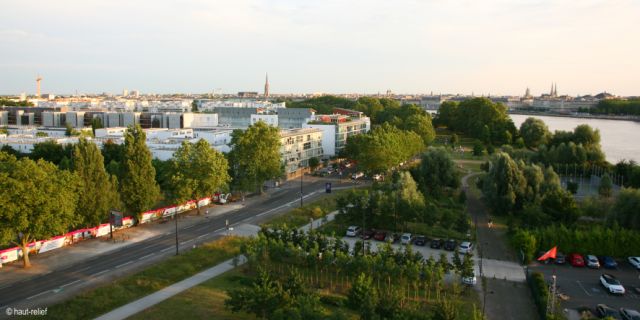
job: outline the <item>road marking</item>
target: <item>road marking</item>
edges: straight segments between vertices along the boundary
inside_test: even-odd
[[[172,234],[172,232],[168,232],[164,234],[165,236],[168,235]]]
[[[226,228],[220,228],[216,230],[215,229],[214,233],[220,232],[221,231],[225,229]]]
[[[107,269],[102,271],[101,271],[97,273],[93,274],[93,276],[98,276],[108,272],[109,271],[111,270]]]
[[[197,239],[200,239],[206,236],[206,234],[205,234],[198,236]]]
[[[9,284],[1,287],[0,286],[0,290],[11,286],[14,284]]]
[[[191,225],[184,228],[182,229],[185,230],[191,228],[195,226],[195,224],[193,225]]]
[[[161,251],[161,252],[165,252],[174,248],[170,247],[167,247],[169,248],[166,248],[162,250]]]
[[[138,260],[141,260],[151,256],[155,254],[156,253],[151,253],[149,254],[148,254],[142,257],[138,258]]]
[[[195,239],[191,239],[180,243],[182,245],[183,245],[190,242],[194,240]]]
[[[133,261],[128,261],[128,262],[118,265],[115,267],[116,269],[129,264],[133,263]]]
[[[50,292],[52,290],[49,290],[42,292],[38,294],[28,297],[27,300],[30,300],[34,298],[45,294]]]
[[[585,289],[580,281],[576,281],[580,287],[588,296],[593,296]]]
[[[60,286],[60,288],[66,287],[72,285],[81,281],[79,278],[78,280],[68,283],[64,285]]]

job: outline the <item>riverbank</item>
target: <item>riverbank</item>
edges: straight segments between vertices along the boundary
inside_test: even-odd
[[[520,115],[543,116],[555,117],[574,118],[597,119],[610,120],[614,120],[631,121],[640,122],[640,117],[636,116],[628,116],[606,115],[596,115],[581,113],[564,114],[544,112],[521,111],[519,110],[511,110],[507,112],[511,115]]]

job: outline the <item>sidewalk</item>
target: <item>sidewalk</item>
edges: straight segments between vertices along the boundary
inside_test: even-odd
[[[234,268],[233,258],[179,282],[164,288],[154,293],[111,311],[95,319],[98,320],[108,320],[125,319],[182,292],[200,284],[210,279],[220,275]],[[260,231],[260,227],[248,224],[242,224],[237,226],[230,233],[234,235],[249,236],[254,236]],[[338,211],[334,211],[324,218],[317,219],[310,223],[298,229],[307,231],[311,228],[315,228],[319,227],[324,223],[333,220]],[[236,266],[241,265],[246,262],[244,256],[239,256],[237,262]]]

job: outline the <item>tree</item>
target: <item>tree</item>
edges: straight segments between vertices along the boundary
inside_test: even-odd
[[[378,296],[376,288],[373,284],[373,280],[368,276],[363,273],[361,273],[355,281],[348,294],[348,303],[351,308],[359,311],[362,320],[369,320],[374,318],[376,305],[378,304]]]
[[[416,179],[421,187],[425,194],[436,196],[441,195],[445,188],[458,188],[460,181],[458,172],[451,156],[444,148],[430,148],[427,152],[423,154],[421,163],[416,173]]]
[[[405,130],[413,131],[421,137],[425,145],[429,145],[434,140],[436,135],[432,123],[431,117],[427,114],[419,114],[406,118],[403,122],[402,128]]]
[[[425,200],[423,194],[418,189],[416,183],[409,172],[405,171],[401,171],[400,173],[394,176],[393,190],[394,188],[392,199],[388,199],[391,203],[395,200],[395,205],[396,207],[394,211],[399,215],[395,217],[394,221],[403,221],[405,225],[412,220],[416,218],[416,212],[422,212],[425,206]]]
[[[521,124],[520,129],[520,134],[523,139],[526,146],[530,148],[537,148],[539,145],[546,144],[548,139],[550,135],[548,128],[542,120],[531,117],[529,117]]]
[[[198,112],[198,104],[196,100],[193,100],[191,104],[191,112]]]
[[[308,164],[311,170],[314,171],[320,165],[320,161],[317,157],[313,157],[308,160],[309,161]]]
[[[20,154],[19,152],[14,149],[9,145],[4,145],[0,148],[0,152],[4,152],[11,155],[18,157]]]
[[[601,179],[600,184],[598,188],[598,192],[600,196],[605,197],[610,197],[612,194],[613,185],[610,177],[609,174],[605,174]]]
[[[62,234],[68,231],[70,226],[74,221],[74,213],[77,200],[78,178],[70,172],[58,169],[54,164],[40,160],[36,162],[27,158],[22,158],[18,160],[13,156],[0,152],[0,190],[2,194],[0,198],[0,243],[14,242],[22,249],[24,265],[25,269],[31,266],[29,259],[29,244],[38,239],[47,239],[53,236]]]
[[[210,195],[225,188],[230,180],[228,173],[228,163],[224,155],[212,148],[206,140],[202,139],[193,144],[185,140],[179,149],[174,153],[173,168],[173,174],[171,178],[172,194],[174,199],[180,201],[197,200]],[[200,207],[198,203],[197,208],[200,215]]]
[[[513,246],[518,250],[521,250],[524,256],[524,263],[527,264],[534,258],[538,244],[535,235],[527,230],[520,229],[516,230],[512,239]]]
[[[574,198],[568,191],[560,189],[556,189],[545,194],[541,202],[541,207],[543,211],[551,217],[553,221],[558,221],[569,225],[574,223],[579,217],[580,213]]]
[[[252,125],[244,132],[237,130],[233,131],[231,142],[232,150],[229,155],[231,166],[232,178],[237,189],[244,191],[258,191],[262,194],[264,183],[268,180],[280,177],[283,173],[283,164],[281,161],[280,150],[281,144],[280,140],[279,129],[268,125],[261,121]]]
[[[91,123],[92,131],[95,137],[95,133],[96,129],[100,129],[105,127],[104,126],[101,118],[97,117],[93,117],[95,118],[92,118]]]
[[[104,164],[107,169],[107,172],[112,175],[115,175],[120,178],[120,165],[122,161],[124,153],[124,145],[116,144],[113,140],[109,139],[103,144],[101,152],[104,158]]]
[[[465,254],[462,260],[460,268],[460,273],[461,277],[465,278],[469,278],[474,276],[475,274],[474,267],[474,263],[472,257],[473,257],[473,253],[471,252],[467,252],[469,253]]]
[[[121,165],[120,194],[124,205],[128,212],[134,214],[139,215],[153,206],[158,199],[160,194],[159,187],[155,179],[155,170],[151,162],[151,154],[146,145],[146,135],[140,126],[136,125],[128,128],[125,135],[125,140],[123,158]]]
[[[483,180],[484,182],[483,189],[483,193],[487,201],[488,206],[497,214],[511,214],[522,205],[522,201],[526,188],[526,180],[522,173],[515,162],[511,158],[507,153],[497,153],[492,162],[491,168]]]
[[[459,143],[459,139],[458,135],[454,133],[454,134],[451,135],[450,142],[452,146],[452,147],[458,144]]]
[[[119,209],[120,205],[120,200],[117,190],[117,178],[108,174],[105,169],[103,156],[98,148],[95,144],[84,139],[80,139],[78,143],[75,147],[72,165],[74,173],[78,176],[80,184],[78,195],[78,200],[75,213],[77,222],[74,224],[86,227],[92,227],[104,222],[108,217],[109,209],[114,208]]]
[[[619,225],[626,226],[635,230],[640,230],[640,216],[638,213],[638,208],[640,208],[640,189],[623,188],[620,192],[615,202],[613,210],[615,219]]]
[[[69,137],[74,136],[79,136],[80,134],[80,132],[74,128],[73,128],[71,124],[67,122],[68,123],[65,123],[66,130],[65,131],[65,136]]]
[[[271,319],[271,317],[276,310],[283,307],[289,303],[289,298],[279,282],[273,281],[266,271],[261,271],[252,287],[250,288],[237,289],[228,291],[229,298],[224,303],[226,308],[234,312],[245,311],[254,314],[258,317],[264,319]]]
[[[476,140],[473,147],[473,155],[476,156],[482,156],[484,150],[484,146],[483,145],[480,141]]]
[[[71,157],[73,152],[73,145],[62,145],[53,140],[49,140],[47,141],[34,144],[33,150],[29,155],[30,158],[34,160],[42,159],[46,161],[51,162],[56,165],[59,165],[63,158],[63,157],[67,156]]]

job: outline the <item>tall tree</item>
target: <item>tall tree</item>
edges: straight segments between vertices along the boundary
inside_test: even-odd
[[[150,209],[158,199],[160,194],[159,187],[155,179],[155,170],[151,162],[152,158],[151,154],[146,145],[146,136],[140,125],[129,127],[125,135],[125,142],[122,162],[121,167],[120,194],[125,207],[129,213],[139,215],[143,212]]]
[[[459,175],[454,163],[449,153],[442,148],[431,148],[422,156],[422,160],[420,166],[416,172],[416,179],[425,193],[433,196],[440,195],[445,188],[457,188],[459,185]]]
[[[610,197],[612,194],[613,184],[611,178],[609,174],[605,174],[601,179],[600,184],[598,188],[598,193],[603,197]]]
[[[484,179],[483,192],[488,204],[496,214],[511,214],[522,205],[522,197],[524,196],[526,188],[526,179],[515,162],[511,158],[507,153],[498,153],[493,160],[491,168]]]
[[[173,198],[179,201],[197,200],[212,194],[226,188],[230,178],[228,174],[228,163],[224,155],[212,148],[206,140],[201,139],[194,144],[187,141],[183,142],[182,146],[174,153],[173,167],[173,175],[171,179]],[[198,214],[200,214],[200,207],[198,203]]]
[[[78,203],[76,207],[76,214],[77,224],[86,227],[92,227],[104,222],[108,217],[110,208],[121,209],[120,200],[117,190],[117,178],[108,174],[105,169],[103,156],[97,146],[93,143],[82,138],[75,147],[72,165],[73,170],[79,178],[80,184]]]
[[[550,135],[548,128],[542,120],[531,117],[529,117],[521,124],[520,129],[520,134],[523,139],[526,146],[530,148],[537,148],[539,145],[546,144],[548,139]]]
[[[243,132],[239,130],[234,131],[232,135],[231,144],[232,150],[229,155],[231,166],[232,177],[236,188],[242,191],[256,191],[263,192],[263,185],[266,181],[280,177],[283,173],[283,163],[281,162],[280,149],[281,145],[280,138],[279,129],[268,125],[265,122],[259,121]]]
[[[0,204],[0,243],[14,242],[22,249],[24,265],[25,269],[31,266],[29,259],[29,243],[39,239],[45,239],[67,232],[75,220],[74,213],[77,201],[78,179],[75,175],[68,171],[59,169],[51,163],[41,160],[36,162],[27,158],[18,160],[14,157],[0,152]]]

